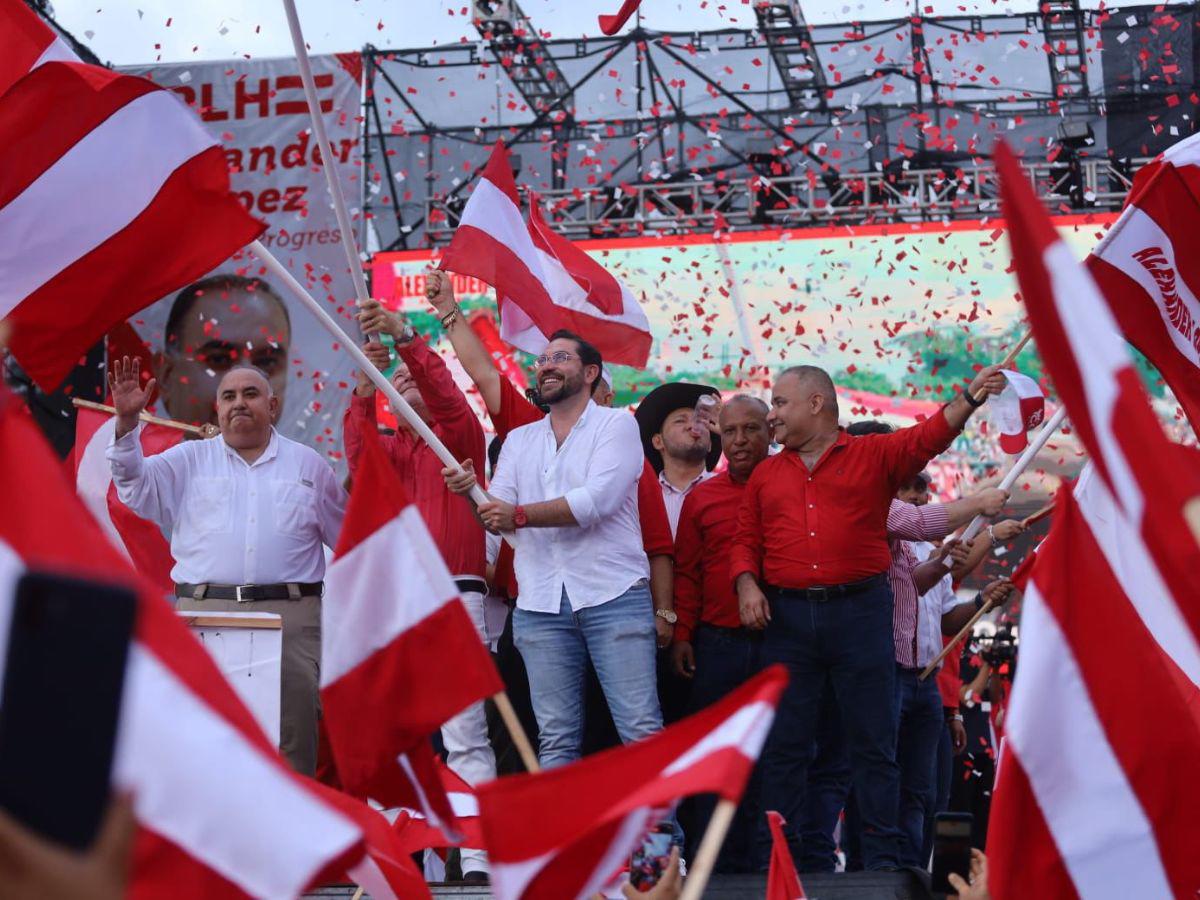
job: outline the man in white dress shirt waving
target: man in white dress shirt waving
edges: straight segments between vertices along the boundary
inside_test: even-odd
[[[601,376],[601,355],[595,348],[571,332],[556,332],[536,362],[538,389],[550,412],[545,419],[513,430],[505,441],[490,488],[493,501],[479,505],[480,518],[490,530],[515,533],[514,568],[520,591],[513,617],[514,641],[526,664],[539,735],[539,759],[544,768],[563,765],[580,757],[583,728],[583,695],[588,659],[593,663],[621,740],[627,744],[659,731],[662,725],[655,675],[656,628],[648,582],[649,570],[640,530],[636,489],[644,465],[638,424],[628,411],[601,407],[591,400],[593,382]],[[469,490],[475,478],[468,472],[443,471],[449,485],[457,494]]]
[[[116,361],[109,380],[117,418],[114,441],[106,451],[119,499],[138,515],[156,522],[170,534],[178,608],[211,612],[244,611],[275,613],[282,616],[281,752],[296,771],[312,776],[316,765],[322,579],[325,567],[323,545],[336,546],[347,499],[330,466],[314,450],[277,434],[271,424],[279,403],[265,374],[252,367],[233,368],[221,379],[217,394],[218,439],[186,441],[148,459],[142,454],[138,420],[154,388],[154,379],[141,388],[138,361]]]

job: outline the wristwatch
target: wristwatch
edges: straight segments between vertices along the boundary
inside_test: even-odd
[[[520,528],[524,527],[528,524],[528,520],[525,508],[519,505],[514,508],[513,519],[515,528]]]
[[[416,336],[416,332],[410,323],[405,322],[399,335],[394,338],[395,342],[401,345],[405,345],[413,341]]]
[[[655,615],[665,620],[669,624],[674,625],[677,621],[677,614],[672,610],[663,608],[655,609]]]

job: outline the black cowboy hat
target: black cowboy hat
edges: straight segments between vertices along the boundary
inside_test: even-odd
[[[638,422],[645,455],[656,472],[661,472],[663,468],[662,454],[652,445],[652,437],[660,432],[667,416],[676,410],[684,408],[693,409],[701,396],[708,394],[719,396],[719,391],[715,388],[703,385],[679,382],[664,384],[653,390],[640,401],[635,413]],[[712,470],[720,460],[722,449],[720,440],[714,435],[711,448],[706,461],[707,470]]]

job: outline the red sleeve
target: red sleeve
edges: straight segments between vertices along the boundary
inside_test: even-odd
[[[491,417],[497,436],[502,439],[518,427],[540,421],[545,415],[524,396],[509,380],[501,375],[499,379],[500,385],[500,403],[499,412]]]
[[[762,562],[763,550],[761,510],[759,495],[763,479],[770,467],[763,463],[756,468],[746,487],[741,507],[739,511],[737,532],[730,553],[731,563],[730,576],[734,583],[741,574],[748,573],[760,580],[762,573]]]
[[[951,652],[945,659],[943,664],[936,677],[944,708],[957,710],[962,682],[960,671],[961,657],[961,652]],[[946,637],[944,641],[950,641]]]
[[[874,442],[894,489],[921,472],[929,461],[943,452],[950,446],[957,434],[948,424],[942,407],[925,421],[889,434],[869,437]]]
[[[484,454],[484,441],[482,427],[442,358],[418,337],[398,349],[400,357],[407,366],[434,421],[439,427],[439,436],[458,460],[469,458],[479,467]]]
[[[354,393],[343,417],[343,446],[351,478],[355,474],[362,447],[363,436],[367,428],[377,429],[376,410],[376,394],[364,398]],[[398,435],[381,436],[381,443],[386,453],[395,465],[402,466],[407,464],[411,444]]]
[[[644,462],[643,474],[639,477],[637,489],[638,493],[639,515],[643,539],[644,551],[648,557],[663,555],[674,557],[674,545],[660,485],[656,474],[648,461]]]
[[[701,613],[703,601],[702,575],[703,557],[702,536],[698,526],[693,493],[684,500],[675,542],[674,587],[674,607],[677,617],[673,640],[677,642],[691,641]]]

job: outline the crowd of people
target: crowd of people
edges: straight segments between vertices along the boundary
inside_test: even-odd
[[[985,367],[932,417],[900,431],[876,420],[842,423],[834,381],[812,365],[786,366],[776,376],[768,401],[699,384],[666,383],[642,399],[634,415],[612,407],[613,387],[601,354],[585,335],[556,331],[535,361],[536,387],[524,394],[505,378],[461,311],[446,273],[430,272],[426,292],[455,356],[478,390],[491,422],[492,442],[441,356],[398,314],[371,300],[357,312],[367,355],[414,410],[461,463],[448,468],[403,419],[394,431],[379,428],[374,384],[360,372],[343,419],[343,442],[351,476],[343,486],[319,454],[275,431],[280,401],[273,378],[247,363],[221,377],[215,401],[220,439],[191,441],[146,457],[136,435],[155,382],[142,383],[137,362],[117,361],[109,378],[118,423],[108,454],[119,500],[169,533],[179,608],[273,612],[283,616],[281,751],[295,770],[317,771],[319,651],[325,548],[335,546],[366,433],[384,430],[383,445],[440,551],[482,639],[495,649],[513,701],[535,732],[540,766],[559,767],[613,742],[634,742],[723,697],[769,664],[782,663],[792,675],[760,761],[717,862],[716,872],[765,872],[771,847],[763,810],[782,812],[789,844],[802,872],[928,866],[934,815],[950,802],[954,755],[973,751],[962,712],[978,707],[989,673],[962,681],[955,652],[936,677],[921,677],[943,646],[985,603],[1004,604],[1015,589],[998,578],[972,599],[955,589],[989,552],[1024,529],[1016,520],[994,523],[971,542],[951,537],[977,515],[995,519],[1009,498],[996,488],[933,504],[925,466],[947,448],[972,414],[1005,385],[997,366]],[[493,779],[510,756],[481,702],[444,725],[440,740],[450,767],[471,785]],[[710,797],[686,801],[666,823],[685,860],[694,853],[715,805]],[[461,853],[464,880],[487,880],[487,854],[478,848]],[[488,492],[484,503],[467,496],[478,484]]]

